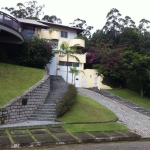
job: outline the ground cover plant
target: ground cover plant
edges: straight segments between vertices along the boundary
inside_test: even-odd
[[[57,121],[62,121],[66,123],[67,124],[62,127],[69,132],[78,132],[95,131],[121,130],[125,130],[128,129],[124,126],[116,122],[117,116],[110,110],[104,106],[97,102],[87,97],[81,96],[82,95],[77,95],[76,100],[74,104],[71,109],[60,118],[57,119]]]
[[[45,73],[44,69],[38,69],[13,65],[2,63],[0,63],[0,108],[12,99],[20,95],[35,84],[39,81],[44,77]]]
[[[150,98],[145,96],[146,97],[141,98],[139,94],[131,90],[127,89],[108,89],[110,90],[106,90],[109,92],[119,96],[126,99],[127,100],[128,100],[145,108],[150,109]]]

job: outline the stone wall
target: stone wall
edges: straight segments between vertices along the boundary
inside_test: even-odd
[[[14,123],[27,120],[30,116],[37,108],[40,104],[44,102],[47,96],[50,91],[50,77],[49,75],[45,75],[44,78],[35,85],[28,90],[20,96],[16,98],[11,101],[6,105],[2,108],[0,110],[0,124],[13,123]]]

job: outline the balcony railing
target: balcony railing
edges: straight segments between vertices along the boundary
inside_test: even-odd
[[[0,24],[2,24],[2,25],[10,28],[18,32],[22,35],[23,35],[22,32],[23,32],[21,23],[15,18],[1,11],[0,12]]]

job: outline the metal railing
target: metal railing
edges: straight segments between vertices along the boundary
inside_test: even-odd
[[[1,24],[14,30],[18,32],[23,36],[22,24],[15,18],[1,11],[0,12],[0,24]]]

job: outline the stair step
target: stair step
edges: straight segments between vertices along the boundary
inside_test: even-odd
[[[40,117],[45,118],[56,118],[56,113],[55,115],[47,114],[32,114],[31,117],[35,117],[40,118],[38,117],[42,118]]]
[[[54,122],[55,121],[54,118],[48,118],[50,119],[44,118],[40,118],[34,117],[30,117],[29,120],[33,120],[44,121],[53,121]]]
[[[52,115],[56,115],[56,110],[55,112],[43,111],[45,112],[37,111],[36,111],[32,114],[39,114],[46,115],[47,114]]]

